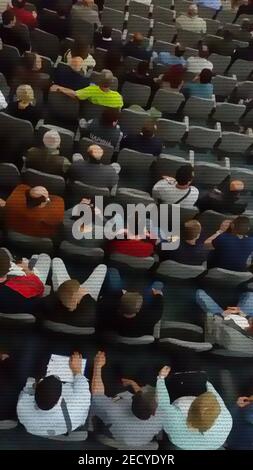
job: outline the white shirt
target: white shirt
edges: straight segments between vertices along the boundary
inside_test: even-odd
[[[193,17],[187,16],[189,15],[181,14],[176,20],[176,25],[178,29],[181,29],[194,32],[197,33],[206,33],[207,28],[205,20],[197,16]]]
[[[187,418],[189,410],[193,402],[196,398],[196,396],[184,396],[177,399],[173,402],[173,406],[176,406],[183,414],[186,418]]]
[[[17,407],[17,413],[19,421],[21,422],[29,433],[40,436],[44,436],[62,435],[67,433],[67,428],[61,407],[61,401],[63,397],[65,400],[72,425],[72,430],[76,429],[82,425],[84,425],[88,415],[90,404],[90,394],[88,381],[83,375],[79,374],[74,377],[74,381],[72,384],[68,383],[62,383],[62,395],[56,405],[50,410],[42,410],[38,408],[34,398],[34,390],[31,383],[35,380],[28,377],[26,385],[19,395]]]
[[[249,327],[249,323],[247,319],[247,318],[244,317],[239,315],[233,314],[228,314],[230,315],[225,315],[224,318],[225,321],[232,320],[237,324],[240,328],[245,329]]]
[[[0,90],[0,111],[5,109],[5,107],[6,109],[8,105],[4,96],[2,92]]]
[[[153,188],[152,193],[154,199],[161,199],[165,203],[172,204],[176,204],[182,197],[188,193],[189,188],[185,189],[180,189],[176,187],[177,182],[169,182],[164,179],[158,181]],[[195,186],[190,186],[191,190],[189,194],[180,204],[181,207],[186,208],[192,208],[197,200],[199,195],[199,191]]]
[[[96,66],[96,62],[92,55],[90,54],[89,53],[87,57],[83,62],[82,69],[85,75],[87,74],[88,70],[88,69],[92,69]],[[72,56],[70,50],[66,58],[67,58],[67,62],[69,66],[71,63]]]
[[[213,64],[209,61],[207,59],[196,56],[197,57],[192,56],[187,59],[186,68],[187,66],[187,71],[190,72],[197,74],[198,74],[204,69],[208,69],[212,71],[213,69]]]

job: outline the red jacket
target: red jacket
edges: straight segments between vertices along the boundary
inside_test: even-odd
[[[124,254],[129,256],[142,257],[149,257],[153,255],[155,246],[156,240],[133,240],[127,239],[129,240],[114,240],[110,242],[109,241],[108,250],[111,253],[117,253]]]
[[[13,7],[12,10],[16,17],[17,21],[26,25],[30,28],[35,28],[37,25],[37,19],[33,16],[32,12],[22,8]]]

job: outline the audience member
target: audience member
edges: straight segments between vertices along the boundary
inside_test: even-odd
[[[111,71],[107,70],[102,70],[99,80],[99,85],[91,85],[83,89],[75,91],[70,89],[54,85],[51,87],[51,91],[59,91],[73,98],[77,98],[80,100],[87,100],[94,104],[102,106],[120,109],[123,105],[123,100],[121,95],[116,91],[110,90],[113,82],[113,75]]]
[[[157,79],[157,84],[159,84],[160,88],[169,89],[167,90],[172,91],[176,92],[180,91],[183,85],[183,79],[185,74],[185,70],[182,65],[172,65],[166,72]]]
[[[207,99],[212,99],[213,91],[213,86],[211,82],[212,80],[212,71],[208,69],[203,69],[198,76],[197,76],[190,82],[185,83],[184,88],[183,86],[182,92],[185,96],[187,98],[194,96]]]
[[[103,26],[101,32],[97,31],[95,32],[94,37],[94,44],[95,48],[100,48],[111,51],[113,49],[115,49],[121,51],[122,47],[122,45],[121,41],[120,41],[113,39],[112,34],[112,28],[108,26]]]
[[[252,0],[248,0],[246,5],[243,1],[243,4],[238,7],[237,13],[233,22],[234,23],[236,22],[239,17],[243,14],[248,15],[253,15],[253,2]]]
[[[201,34],[206,33],[207,28],[206,23],[206,21],[198,16],[198,9],[197,5],[193,4],[191,4],[188,8],[188,10],[186,14],[184,13],[180,15],[176,18],[176,26],[178,30],[182,29],[188,31],[190,31]]]
[[[209,38],[209,40],[207,40],[208,47],[210,52],[210,54],[214,53],[225,56],[232,56],[232,53],[233,55],[235,49],[235,45],[233,39],[233,35],[231,31],[225,29],[223,32],[223,40],[220,40],[220,38],[214,37]]]
[[[41,116],[41,111],[40,107],[36,105],[33,88],[29,85],[19,85],[16,91],[16,95],[17,101],[12,101],[14,102],[9,103],[7,110],[8,113],[17,118],[25,120],[30,121],[33,126],[35,127]]]
[[[58,377],[51,375],[41,378],[38,382],[31,378],[28,378],[26,385],[20,394],[17,407],[17,412],[20,423],[23,424],[27,431],[32,434],[45,437],[49,437],[61,435],[74,431],[85,424],[88,415],[90,404],[90,394],[88,381],[83,374],[82,365],[82,356],[76,352],[70,358],[69,366],[73,374],[73,383],[63,383]]]
[[[96,27],[100,27],[101,25],[97,9],[95,6],[94,0],[80,0],[77,4],[73,5],[72,9],[71,14],[73,21],[78,20],[83,20],[96,26]]]
[[[123,83],[127,81],[128,82],[139,84],[147,86],[150,86],[153,92],[157,87],[157,86],[150,72],[149,68],[149,64],[147,61],[143,61],[138,64],[138,65],[136,69],[134,69],[123,75],[122,80]]]
[[[54,84],[71,89],[75,91],[90,86],[90,79],[82,74],[83,60],[81,57],[72,57],[68,66],[63,66],[60,64],[56,68],[54,72]]]
[[[212,210],[226,214],[229,213],[236,215],[243,213],[247,207],[247,202],[246,198],[242,194],[244,187],[244,183],[239,180],[232,180],[230,176],[228,176],[218,185],[212,189],[204,195],[198,200],[197,205],[200,211]]]
[[[69,169],[71,164],[68,159],[60,155],[60,150],[61,138],[59,134],[56,130],[53,129],[46,132],[43,137],[43,141],[44,147],[33,147],[28,150],[26,160],[25,162],[26,168],[31,168],[46,173],[60,176],[64,176]]]
[[[222,4],[221,0],[197,0],[196,4],[202,6],[206,7],[211,8],[218,11],[219,10],[222,8]]]
[[[159,52],[154,58],[154,62],[157,63],[170,66],[176,65],[180,65],[185,66],[186,64],[186,59],[184,58],[185,48],[181,45],[179,43],[175,45],[175,50],[174,54],[173,54],[169,52]]]
[[[37,25],[37,14],[35,10],[31,11],[25,8],[26,4],[26,0],[12,0],[12,6],[13,6],[12,10],[15,16],[20,23],[24,24],[30,28],[35,28]]]
[[[69,173],[69,176],[72,181],[80,181],[85,184],[97,187],[105,187],[111,189],[118,183],[118,175],[116,171],[112,165],[105,165],[100,162],[103,156],[103,152],[102,148],[97,145],[91,145],[87,150],[88,160],[83,160],[83,158],[77,160],[72,163]]]
[[[200,74],[203,69],[208,69],[212,71],[213,69],[213,64],[208,60],[207,59],[209,55],[209,50],[207,46],[206,45],[202,45],[199,49],[199,51],[198,56],[192,56],[187,59],[187,65],[186,63],[187,71],[188,72],[194,73],[196,74]]]
[[[168,435],[171,442],[180,449],[187,450],[215,450],[220,448],[226,440],[232,427],[232,418],[222,399],[210,382],[206,382],[206,392],[198,396],[181,396],[172,403],[165,382],[170,372],[170,367],[165,366],[160,371],[157,382],[158,405],[166,414],[166,421],[164,421],[164,430]]]
[[[233,425],[232,430],[226,442],[226,447],[230,450],[248,450],[248,451],[253,449],[252,442],[252,428],[253,420],[252,416],[253,410],[253,395],[247,396],[240,396],[237,400],[236,405],[232,408]]]
[[[9,82],[12,76],[16,66],[17,61],[16,57],[11,54],[9,54],[8,48],[5,47],[1,38],[1,26],[0,28],[0,73],[2,73],[5,77],[7,82]]]
[[[235,51],[231,59],[231,61],[227,69],[228,71],[231,66],[237,59],[249,61],[253,61],[253,40],[252,38],[249,42],[249,45],[245,47],[238,47]]]
[[[152,192],[154,198],[162,201],[168,204],[180,204],[181,207],[188,208],[192,208],[195,204],[199,196],[199,192],[197,188],[191,184],[193,177],[193,168],[189,165],[183,165],[177,170],[175,178],[165,176],[159,181],[155,185]]]
[[[139,232],[137,236],[133,230],[132,231],[129,222],[128,225],[123,231],[125,237],[116,238],[107,243],[107,249],[108,253],[116,253],[131,256],[142,258],[145,257],[149,257],[153,255],[155,250],[156,239],[153,233],[152,234],[145,228],[142,235]],[[119,233],[117,234],[121,233],[121,229]]]
[[[208,261],[209,267],[218,267],[234,271],[246,271],[251,263],[251,258],[253,251],[253,237],[249,236],[250,226],[250,220],[245,216],[239,216],[232,221],[227,221],[227,230],[219,230],[205,242],[207,246],[215,250],[210,254],[212,255]]]
[[[102,421],[107,432],[120,444],[130,448],[143,447],[144,450],[152,439],[161,431],[163,421],[161,412],[157,405],[155,389],[149,386],[141,387],[133,380],[126,379],[122,379],[123,386],[130,386],[133,393],[128,392],[122,393],[113,398],[106,395],[104,384],[102,378],[102,369],[106,363],[106,357],[104,352],[98,352],[95,358],[94,363],[93,375],[91,388],[92,398],[92,403],[91,414]]]
[[[138,134],[131,134],[124,137],[121,142],[120,148],[126,148],[134,150],[142,153],[146,153],[151,154],[155,156],[159,156],[162,151],[162,143],[160,139],[155,136],[155,133],[157,128],[153,121],[147,121],[142,128],[142,131]]]
[[[49,195],[46,188],[38,186],[32,188],[24,184],[19,184],[13,191],[6,201],[5,212],[5,221],[6,229],[21,233],[26,235],[38,237],[45,237],[52,238],[57,232],[64,217],[64,202],[61,197],[53,195]]]
[[[143,45],[144,38],[142,34],[138,32],[136,32],[135,34],[134,32],[132,39],[126,43],[123,47],[123,53],[124,57],[128,56],[137,58],[138,59],[145,61],[149,61],[152,55],[152,51],[147,51]]]
[[[90,48],[87,44],[82,38],[77,38],[74,42],[70,49],[67,50],[64,56],[64,60],[69,64],[67,65],[71,65],[73,57],[74,58],[78,58],[80,62],[81,60],[82,58],[82,64],[80,69],[84,74],[85,75],[90,74],[93,69],[96,65],[96,61],[90,53]]]
[[[2,23],[0,26],[0,35],[3,43],[16,47],[19,51],[21,55],[26,51],[29,51],[31,47],[29,33],[28,31],[18,24],[17,25],[16,17],[13,11],[9,9],[3,12],[2,17]]]
[[[39,89],[47,91],[50,83],[50,79],[49,75],[42,72],[42,61],[41,56],[36,53],[27,53],[22,57],[20,62],[17,66],[14,72],[14,76],[11,84],[12,92],[15,92],[16,88],[20,85],[25,84],[32,86],[33,90]]]
[[[106,108],[103,112],[99,120],[98,118],[93,119],[87,123],[87,127],[82,128],[82,134],[98,144],[102,144],[109,145],[115,148],[118,148],[122,135],[118,122],[120,114],[118,110],[111,108]]]

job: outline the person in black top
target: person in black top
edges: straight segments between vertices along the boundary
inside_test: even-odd
[[[108,50],[115,49],[120,51],[122,49],[122,45],[121,41],[114,40],[112,37],[112,28],[109,26],[103,26],[101,32],[95,32],[94,35],[94,47],[96,48],[100,48]]]
[[[17,101],[14,101],[8,104],[7,113],[17,118],[25,120],[30,121],[35,128],[37,123],[41,116],[41,111],[40,107],[36,106],[34,103],[34,93],[32,87],[29,85],[21,85],[17,88],[16,93]]]
[[[134,32],[132,39],[128,42],[127,42],[123,48],[123,55],[125,56],[129,56],[134,57],[141,60],[148,61],[149,61],[152,55],[152,51],[147,51],[143,46],[143,40],[144,38],[142,34],[138,32],[136,32],[135,34]]]
[[[151,87],[152,91],[156,91],[159,87],[154,80],[151,75],[149,71],[149,64],[147,61],[143,61],[138,64],[137,68],[132,70],[123,76],[121,80],[122,84],[126,81]]]
[[[237,59],[249,61],[253,61],[253,40],[252,38],[249,42],[249,45],[245,47],[241,47],[237,48],[233,55],[231,59],[231,61],[226,71],[226,73]]]
[[[22,25],[17,24],[15,15],[12,10],[8,9],[9,10],[4,11],[2,15],[2,25],[0,25],[0,36],[3,42],[4,43],[16,47],[19,51],[21,55],[26,51],[29,51],[31,47],[29,34],[28,30]]]
[[[156,127],[153,121],[147,121],[144,125],[140,134],[130,135],[127,136],[122,139],[120,146],[121,149],[126,148],[134,150],[142,153],[146,153],[151,154],[155,156],[159,156],[162,151],[162,143],[160,139],[155,136]]]
[[[55,4],[55,8],[57,15],[51,16],[53,15],[44,10],[40,14],[38,20],[39,24],[39,28],[47,32],[55,35],[61,40],[69,36],[69,22],[70,24],[69,15],[72,7],[71,3],[67,3],[63,0],[58,0]]]
[[[253,0],[248,0],[248,4],[245,5],[245,4],[239,6],[237,13],[234,20],[233,19],[233,23],[235,23],[239,17],[240,16],[243,14],[249,15],[253,15]]]
[[[82,69],[83,65],[83,61],[82,57],[75,56],[70,59],[70,65],[66,65],[58,64],[58,66],[55,70],[54,77],[54,84],[62,86],[74,90],[79,90],[89,86],[90,82],[89,78],[84,76]]]
[[[10,55],[8,51],[6,46],[3,43],[1,37],[0,40],[0,73],[2,73],[5,77],[8,83],[12,76],[17,63],[17,59],[16,56],[14,56]]]
[[[230,213],[236,215],[242,214],[247,208],[247,203],[246,196],[242,194],[244,190],[244,183],[239,180],[231,180],[231,176],[227,176],[217,187],[213,189],[203,196],[198,200],[197,205],[200,211],[213,210],[222,213]]]

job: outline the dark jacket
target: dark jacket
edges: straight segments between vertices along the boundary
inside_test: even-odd
[[[69,174],[70,179],[74,181],[79,181],[85,184],[97,187],[103,187],[111,189],[118,181],[118,176],[114,168],[109,165],[105,165],[101,163],[92,163],[88,161],[81,160],[76,162],[72,163]]]
[[[129,135],[122,139],[120,146],[121,149],[126,148],[134,150],[142,153],[146,153],[151,154],[155,156],[159,156],[162,151],[162,143],[160,139],[154,136],[150,138],[146,138],[140,134],[136,134],[138,135]]]
[[[21,55],[26,51],[30,51],[30,40],[28,30],[25,30],[27,29],[20,27],[22,26],[18,24],[11,28],[4,27],[2,24],[0,27],[0,36],[3,42],[9,45],[16,47],[19,51]]]
[[[54,293],[44,298],[41,304],[42,314],[43,318],[49,320],[59,323],[80,327],[95,327],[96,313],[96,301],[88,294],[84,296],[75,311],[71,312],[60,302],[55,293]]]
[[[152,51],[147,51],[144,47],[136,45],[133,41],[128,41],[123,48],[123,55],[125,56],[129,56],[134,57],[141,60],[145,61],[149,61],[152,55]]]
[[[37,148],[33,147],[27,151],[26,166],[28,168],[30,168],[47,173],[60,176],[64,176],[70,167],[71,164],[69,160],[62,156],[50,154],[46,148]]]

